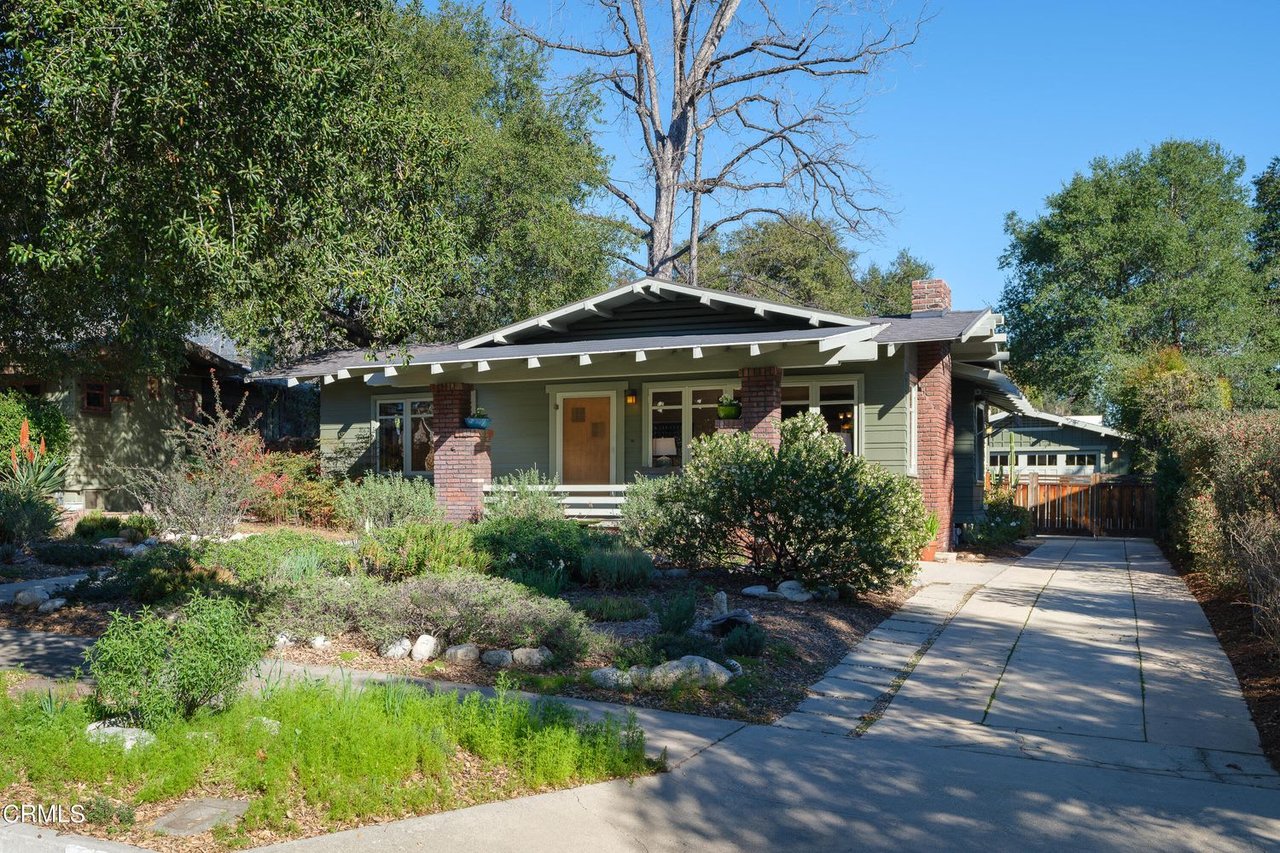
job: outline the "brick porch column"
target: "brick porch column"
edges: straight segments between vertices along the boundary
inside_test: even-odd
[[[781,402],[781,384],[783,372],[781,367],[740,367],[742,413],[741,418],[742,428],[775,447],[780,446]]]
[[[469,521],[483,514],[483,489],[492,479],[489,430],[463,428],[462,419],[469,414],[473,385],[461,383],[444,383],[432,386],[433,398],[433,428],[435,435],[434,481],[437,499],[443,506],[447,520],[458,522]]]

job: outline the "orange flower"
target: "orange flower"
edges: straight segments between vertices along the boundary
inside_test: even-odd
[[[20,437],[19,446],[25,450],[30,444],[30,432],[29,421],[24,418],[20,430]]]
[[[14,471],[16,472],[18,469],[18,465],[17,448],[11,446],[11,463]]]
[[[42,456],[47,454],[47,450],[44,436],[41,436],[39,447],[39,452]]]

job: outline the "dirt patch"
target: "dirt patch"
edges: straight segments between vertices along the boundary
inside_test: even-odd
[[[902,604],[911,592],[905,589],[886,594],[865,596],[862,600],[796,603],[743,597],[736,591],[762,581],[748,577],[708,572],[688,579],[664,579],[646,597],[669,595],[692,587],[699,593],[699,619],[709,617],[711,595],[722,588],[727,594],[730,609],[742,608],[751,612],[770,638],[765,653],[756,661],[745,661],[747,674],[718,690],[681,689],[663,692],[618,692],[596,688],[587,677],[591,670],[611,663],[609,656],[592,656],[572,666],[541,673],[512,672],[523,690],[767,724],[792,711],[807,695],[808,686],[820,680],[861,639]],[[282,658],[300,664],[318,664],[464,683],[493,685],[500,671],[482,666],[459,666],[438,660],[427,664],[406,660],[394,661],[381,658],[369,642],[357,634],[334,638],[330,647],[316,651],[302,642],[276,653]],[[658,632],[656,622],[648,619],[624,623],[598,623],[595,630],[623,642],[635,641]],[[595,593],[579,591],[569,595],[577,601]]]
[[[1044,542],[1030,539],[1024,539],[1005,545],[973,546],[963,546],[957,550],[957,560],[961,562],[976,563],[1016,561],[1026,556],[1040,546]]]
[[[1182,575],[1189,589],[1200,604],[1232,664],[1259,734],[1262,748],[1273,766],[1280,771],[1280,657],[1273,646],[1253,632],[1251,608],[1246,595],[1223,590],[1213,584],[1202,573],[1189,572]]]

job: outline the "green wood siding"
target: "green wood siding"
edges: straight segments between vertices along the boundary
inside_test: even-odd
[[[1104,474],[1125,474],[1129,472],[1129,453],[1124,440],[1084,429],[1064,426],[1024,416],[1021,426],[1007,426],[1007,420],[996,425],[988,443],[988,451],[993,452],[1009,452],[1011,434],[1015,452],[1026,451],[1065,453],[1080,452],[1096,452],[1100,454],[1099,464]],[[1113,451],[1120,453],[1117,459],[1112,459]]]

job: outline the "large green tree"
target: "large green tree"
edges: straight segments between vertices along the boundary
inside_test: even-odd
[[[1245,164],[1213,142],[1171,140],[1114,160],[1099,158],[1046,200],[1046,213],[1029,220],[1010,213],[1005,227],[1011,239],[1001,265],[1010,272],[1000,305],[1011,333],[1011,370],[1019,380],[1048,392],[1095,405],[1107,402],[1118,379],[1158,348],[1175,348],[1201,371],[1228,379],[1238,401],[1249,405],[1275,402],[1277,353],[1273,342],[1277,319],[1266,302],[1249,239],[1257,220],[1242,179]]]
[[[1254,203],[1257,219],[1251,236],[1257,256],[1255,266],[1266,278],[1269,285],[1273,290],[1280,289],[1280,156],[1272,159],[1267,168],[1253,179]]]
[[[0,283],[14,310],[0,312],[0,347],[8,363],[47,372],[107,350],[127,353],[133,366],[148,367],[174,356],[193,325],[221,324],[240,341],[282,357],[324,345],[393,346],[406,341],[452,337],[601,285],[607,272],[602,245],[617,235],[610,225],[580,216],[577,206],[603,178],[601,159],[584,131],[590,101],[541,97],[541,59],[508,39],[495,39],[477,11],[445,6],[435,14],[383,0],[20,0],[0,6]]]
[[[841,243],[839,227],[832,221],[789,216],[784,219],[769,219],[753,222],[723,236],[715,235],[699,249],[698,285],[801,304],[855,316],[903,313],[910,311],[910,281],[931,276],[932,268],[903,249],[887,268],[873,263],[864,270],[857,269],[857,254]]]

